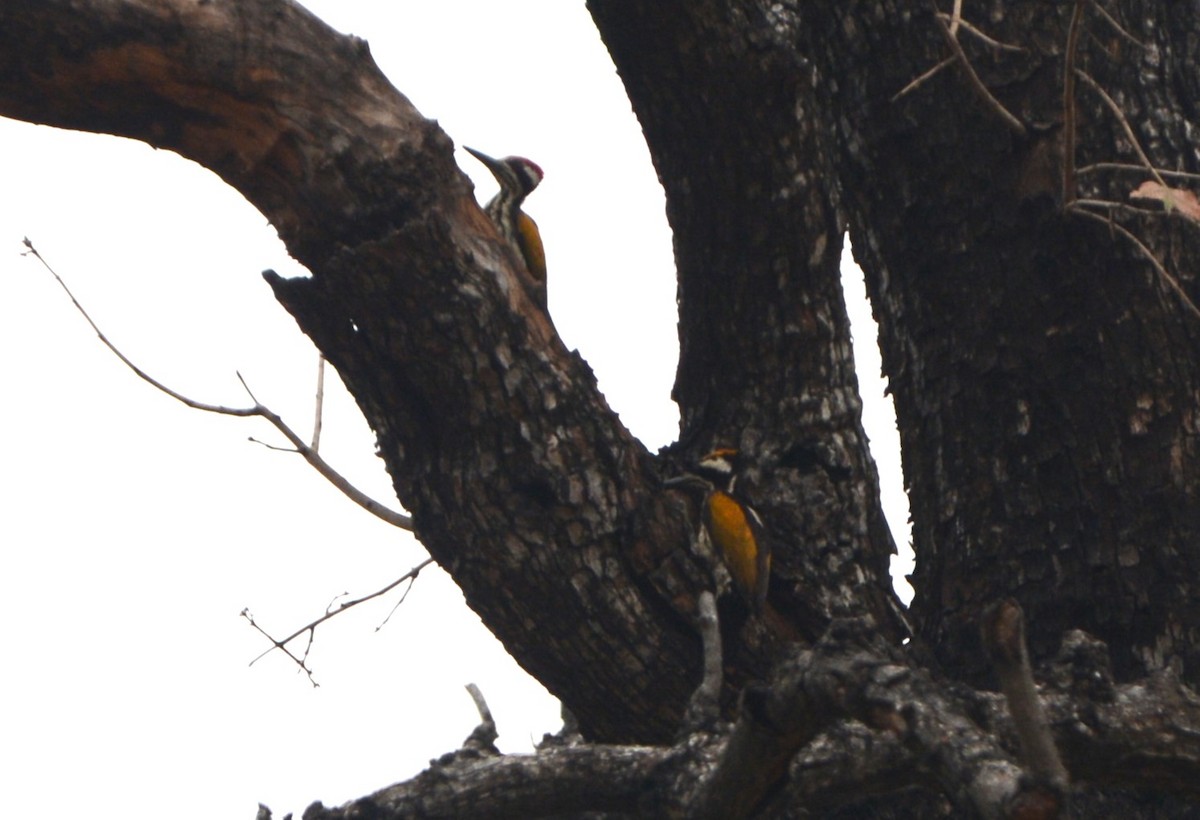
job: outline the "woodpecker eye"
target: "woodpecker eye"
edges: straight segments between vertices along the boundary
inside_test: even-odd
[[[520,171],[528,181],[530,190],[538,185],[545,176],[540,166],[528,159],[518,158],[518,166]]]

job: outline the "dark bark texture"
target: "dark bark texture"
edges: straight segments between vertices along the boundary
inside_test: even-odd
[[[1068,208],[1071,198],[1129,203],[1128,193],[1149,177],[1123,127],[1122,116],[1155,166],[1173,171],[1199,171],[1195,141],[1200,21],[1195,3],[967,3],[965,15],[994,39],[1021,49],[1002,51],[959,29],[965,53],[986,88],[1026,128],[1023,136],[1009,129],[970,82],[959,62],[897,100],[894,95],[948,54],[933,4],[854,2],[806,5],[804,32],[823,80],[817,85],[840,137],[838,167],[857,251],[879,320],[885,367],[896,400],[918,557],[913,610],[920,634],[948,671],[977,682],[985,678],[977,627],[980,610],[1001,590],[1018,598],[1029,614],[1035,658],[1052,654],[1066,628],[1085,628],[1110,642],[1118,675],[1126,678],[1177,663],[1196,682],[1200,620],[1200,509],[1197,505],[1196,395],[1200,323],[1128,239]],[[1165,215],[1116,213],[1195,298],[1196,225]],[[1076,5],[1080,10],[1073,63],[1118,101],[1120,117],[1082,80],[1064,101],[1068,35]],[[1062,191],[1067,151],[1062,142],[1070,107],[1076,122],[1075,191]],[[1132,163],[1131,169],[1083,171],[1099,163]]]
[[[1195,2],[994,0],[945,3],[590,0],[588,6],[628,90],[665,189],[678,266],[681,354],[674,394],[683,415],[680,442],[657,456],[646,452],[608,408],[584,360],[566,349],[452,159],[451,142],[381,76],[364,41],[339,35],[287,0],[0,0],[0,114],[69,128],[116,133],[178,152],[217,172],[269,218],[312,279],[267,278],[281,302],[339,371],[377,435],[381,455],[420,538],[507,649],[576,714],[585,741],[511,759],[471,746],[423,775],[336,810],[313,805],[306,817],[529,816],[599,812],[646,816],[1063,816],[1068,799],[1061,777],[1043,777],[1056,750],[1090,816],[1180,815],[1198,798],[1200,704],[1190,687],[1200,676],[1200,512],[1197,508],[1197,226],[1184,215],[1128,198],[1155,171],[1198,173],[1200,8]],[[787,623],[787,642],[731,594],[719,602],[725,643],[719,725],[680,724],[703,667],[696,598],[714,585],[710,558],[698,547],[694,503],[660,483],[694,456],[720,445],[738,447],[749,463],[739,486],[763,513],[775,554],[769,599]],[[918,557],[913,642],[886,575],[892,547],[864,434],[837,262],[847,224],[869,286],[900,426]],[[1025,652],[1010,646],[1022,709],[995,694],[978,630],[983,610],[1001,597],[1024,622],[1041,689],[1033,687]]]

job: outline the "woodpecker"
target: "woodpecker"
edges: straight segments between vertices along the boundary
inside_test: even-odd
[[[485,165],[499,182],[500,190],[485,206],[484,210],[512,249],[524,263],[535,284],[535,295],[542,309],[546,311],[546,284],[547,270],[544,248],[536,222],[520,209],[523,201],[541,182],[544,175],[540,166],[526,158],[513,156],[497,159],[464,145],[465,149]]]
[[[766,600],[771,564],[770,547],[761,518],[751,506],[736,495],[738,451],[729,447],[715,450],[702,458],[691,471],[666,481],[664,486],[703,491],[702,513],[703,523],[710,540],[720,553],[738,591],[757,614],[764,615],[768,606]]]

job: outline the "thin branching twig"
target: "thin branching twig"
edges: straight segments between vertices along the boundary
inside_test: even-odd
[[[1165,187],[1166,183],[1157,168],[1153,165],[1141,146],[1128,120],[1115,100],[1088,74],[1079,69],[1075,69],[1073,73],[1099,95],[1106,105],[1117,118],[1139,159],[1147,172],[1151,174],[1155,180]]]
[[[958,60],[964,71],[971,86],[978,96],[982,99],[989,109],[996,113],[1009,129],[1019,137],[1024,138],[1027,134],[1027,130],[1024,125],[995,98],[975,71],[957,39],[951,31],[949,26],[940,15],[935,15],[935,21],[946,42]]]
[[[271,651],[278,649],[288,656],[308,677],[314,688],[319,688],[320,684],[315,679],[311,670],[306,663],[308,654],[311,647],[311,638],[302,658],[295,655],[285,646],[285,642],[278,642],[257,623],[247,607],[239,614],[248,621],[250,625],[258,631],[274,644]],[[252,665],[263,656],[260,656],[250,663]]]
[[[1198,180],[1200,175],[1183,172],[1161,171],[1155,167],[1141,145],[1128,119],[1116,101],[1088,74],[1075,66],[1084,0],[1075,0],[1067,41],[1064,75],[1064,148],[1063,199],[1066,211],[1106,225],[1112,231],[1124,237],[1149,261],[1163,283],[1174,292],[1187,312],[1200,320],[1200,311],[1184,289],[1150,248],[1131,231],[1116,221],[1113,216],[1120,211],[1142,215],[1148,211],[1127,204],[1098,199],[1079,199],[1076,195],[1076,176],[1105,170],[1149,173],[1161,188],[1169,188],[1164,178],[1169,177]],[[1116,118],[1140,161],[1140,165],[1126,163],[1100,162],[1075,169],[1075,138],[1076,116],[1075,79],[1081,80],[1096,93]],[[1093,0],[1092,4],[1117,31],[1139,45],[1098,3]],[[1103,215],[1087,208],[1103,210]]]
[[[1088,218],[1106,225],[1130,241],[1151,264],[1163,282],[1177,295],[1185,309],[1196,318],[1200,320],[1200,311],[1183,288],[1149,248],[1137,236],[1110,217],[1086,210],[1082,205],[1105,206],[1111,210],[1120,207],[1118,203],[1111,203],[1100,200],[1081,200],[1069,207],[1068,212]]]
[[[248,613],[248,609],[242,611],[242,616],[247,618],[251,624],[271,642],[272,646],[253,659],[249,665],[253,665],[270,653],[277,650],[284,652],[291,659],[312,679],[312,673],[307,664],[307,659],[312,646],[316,628],[327,621],[358,605],[384,595],[406,581],[410,582],[398,604],[403,602],[416,579],[422,570],[433,562],[433,558],[427,558],[404,574],[380,589],[367,595],[338,604],[331,603],[323,615],[296,630],[285,638],[276,639],[256,623]],[[307,633],[308,643],[302,656],[298,657],[287,648],[292,641]]]
[[[956,34],[958,25],[986,44],[998,50],[1021,53],[1028,50],[1023,47],[1004,43],[993,38],[974,25],[962,18],[944,13],[938,12],[937,16],[948,23],[952,34]]]
[[[947,57],[911,81],[893,96],[889,101],[893,103],[922,85],[927,81],[955,62],[957,58],[952,55]]]
[[[1114,171],[1135,172],[1143,175],[1147,170],[1143,165],[1131,163],[1105,162],[1096,162],[1077,169],[1075,174],[1079,176],[1104,171]],[[1196,181],[1200,181],[1200,173],[1167,170],[1158,168],[1158,173],[1164,178],[1169,178]]]
[[[1117,202],[1103,199],[1087,198],[1077,198],[1073,205],[1085,208],[1094,208],[1102,210],[1109,214],[1123,213],[1136,216],[1149,215],[1161,215],[1163,211],[1140,207],[1127,203]]]
[[[137,376],[163,393],[191,408],[216,414],[243,417],[261,417],[274,426],[292,445],[293,451],[299,455],[348,498],[375,516],[401,529],[412,531],[413,526],[411,517],[392,510],[359,490],[321,458],[315,449],[304,442],[277,414],[258,402],[239,372],[238,379],[254,403],[252,407],[236,408],[199,402],[168,387],[140,368],[109,340],[74,295],[63,279],[41,255],[29,239],[25,237],[26,255],[35,257],[58,283],[104,345]]]
[[[1144,50],[1148,47],[1143,43],[1134,37],[1104,8],[1098,0],[1093,0],[1092,5],[1096,10],[1122,38],[1139,48]]]

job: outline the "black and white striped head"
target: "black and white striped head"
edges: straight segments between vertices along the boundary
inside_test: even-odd
[[[464,145],[465,150],[472,154],[489,169],[501,186],[501,192],[519,203],[540,184],[545,175],[539,165],[524,157],[512,156],[496,159]]]
[[[731,448],[719,448],[702,457],[696,465],[695,472],[709,481],[718,489],[732,491],[736,477],[736,470],[738,459],[738,450]]]
[[[738,451],[732,448],[719,448],[702,457],[688,473],[668,480],[664,486],[672,488],[718,490],[732,492],[736,477],[736,470]]]

